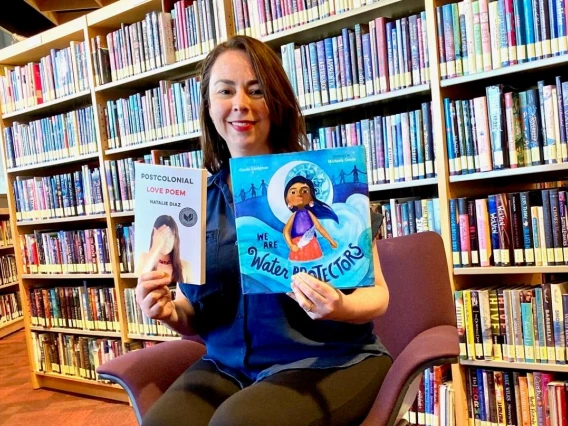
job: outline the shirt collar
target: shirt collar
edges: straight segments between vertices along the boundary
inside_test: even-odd
[[[225,183],[226,181],[227,176],[229,173],[229,164],[222,166],[219,171],[211,175],[208,179],[207,186],[208,188],[212,185],[214,184],[219,187],[220,187],[221,183]]]

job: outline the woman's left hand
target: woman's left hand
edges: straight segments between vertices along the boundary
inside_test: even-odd
[[[337,320],[341,318],[344,309],[345,295],[330,285],[306,273],[302,272],[293,276],[291,286],[293,291],[287,295],[295,300],[306,312],[312,319],[316,319]]]

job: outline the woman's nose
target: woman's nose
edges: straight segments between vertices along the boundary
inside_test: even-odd
[[[247,111],[249,108],[249,98],[246,93],[242,90],[238,90],[233,98],[233,110],[236,111]]]

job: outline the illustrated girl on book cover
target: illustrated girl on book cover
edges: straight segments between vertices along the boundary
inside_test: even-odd
[[[190,282],[191,274],[191,268],[189,262],[180,258],[180,238],[177,222],[169,215],[161,215],[155,220],[150,237],[150,246],[148,252],[142,252],[136,264],[138,274],[155,270],[167,272],[172,278],[172,282]]]
[[[337,243],[322,225],[318,219],[329,218],[339,224],[339,219],[333,210],[325,203],[318,200],[313,182],[308,178],[301,176],[296,176],[289,181],[284,190],[284,196],[287,206],[293,213],[287,222],[283,230],[284,238],[290,249],[289,259],[295,261],[307,261],[320,259],[323,255],[321,247],[317,239],[316,230],[328,241],[333,249],[337,248]]]

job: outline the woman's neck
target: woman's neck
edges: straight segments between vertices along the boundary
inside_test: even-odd
[[[165,255],[161,255],[158,260],[159,263],[164,264],[171,264],[171,258],[169,254]]]

